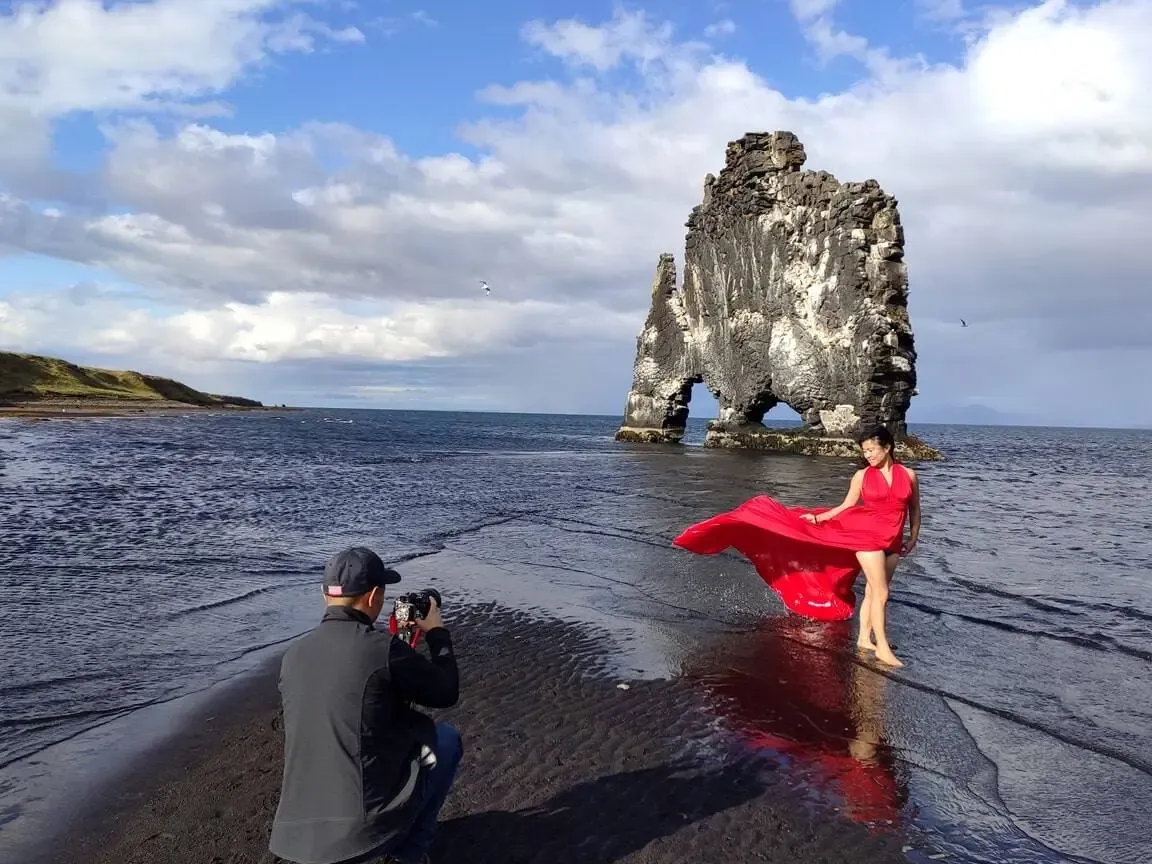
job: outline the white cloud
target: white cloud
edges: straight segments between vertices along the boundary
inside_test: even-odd
[[[805,21],[826,16],[833,12],[842,0],[790,0],[790,6],[795,16],[801,21]]]
[[[272,52],[311,51],[317,36],[344,41],[358,40],[355,29],[335,31],[301,13],[272,17],[303,0],[159,0],[105,4],[98,0],[57,0],[53,2],[19,3],[12,13],[0,16],[0,106],[21,109],[35,116],[52,116],[75,110],[141,109],[170,100],[183,100],[225,90]]]
[[[387,138],[334,124],[305,124],[290,134],[225,134],[205,122],[188,124],[170,137],[140,119],[107,127],[112,151],[99,183],[121,207],[113,215],[72,208],[50,217],[15,195],[0,199],[0,244],[110,268],[189,312],[130,318],[122,300],[110,300],[101,320],[127,331],[115,350],[144,351],[156,343],[196,356],[282,362],[306,357],[401,362],[406,358],[460,357],[534,343],[540,352],[564,336],[563,310],[576,310],[575,336],[554,349],[556,375],[582,376],[598,319],[628,355],[648,302],[647,286],[659,251],[682,253],[685,217],[700,200],[703,174],[719,170],[727,142],[750,130],[792,129],[805,141],[810,168],[830,170],[844,180],[874,177],[901,200],[924,393],[953,377],[957,398],[993,387],[1044,400],[1043,370],[1066,366],[1050,352],[1072,348],[1101,352],[1059,389],[1073,392],[1103,380],[1140,382],[1123,368],[1101,368],[1113,346],[1148,355],[1152,320],[1144,239],[1152,228],[1152,53],[1152,4],[1139,0],[1076,5],[1052,1],[986,20],[959,66],[890,59],[884,50],[836,29],[830,2],[794,4],[819,49],[857,55],[869,70],[855,87],[815,99],[789,99],[738,59],[718,55],[702,43],[679,41],[670,26],[639,13],[619,13],[602,25],[572,20],[530,23],[522,35],[532,47],[568,65],[574,76],[489,87],[480,94],[500,112],[460,131],[484,156],[405,157]],[[56,82],[127,80],[128,89],[40,83],[46,104],[86,110],[130,98],[136,104],[221,91],[272,48],[291,16],[274,25],[258,15],[269,3],[231,1],[192,28],[199,34],[233,21],[249,36],[220,45],[188,33],[192,71],[163,64],[183,43],[147,47],[129,75],[119,55],[76,56],[42,39],[24,50],[34,68],[53,69]],[[10,152],[35,156],[49,127],[29,121],[0,130]],[[10,298],[6,338],[26,344],[49,325]],[[484,306],[475,298],[479,278],[491,282],[497,302]],[[992,320],[1015,330],[1013,338],[983,336]],[[0,27],[0,58],[10,50],[16,31]],[[152,5],[186,12],[202,4],[162,0]],[[0,192],[16,175],[0,164]],[[969,319],[960,344],[952,321]],[[517,363],[500,374],[528,375]],[[364,316],[369,299],[384,309]]]
[[[96,286],[87,285],[57,294],[14,294],[0,304],[0,344],[24,344],[30,349],[51,349],[63,331],[74,348],[95,354],[160,357],[172,354],[200,361],[226,360],[274,363],[290,360],[354,359],[396,364],[442,358],[499,354],[574,343],[585,350],[631,337],[635,322],[629,316],[609,313],[589,303],[558,304],[533,301],[511,304],[478,293],[476,301],[415,303],[367,302],[340,305],[327,295],[272,292],[260,303],[232,302],[204,309],[161,311]]]
[[[653,23],[644,12],[622,12],[618,11],[609,23],[602,26],[592,25],[576,19],[566,19],[555,22],[536,20],[529,22],[522,30],[523,37],[527,43],[577,66],[585,65],[602,72],[617,67],[624,59],[647,64],[665,57],[673,47],[673,29],[669,23]]]
[[[13,10],[0,14],[0,175],[17,194],[90,202],[94,192],[87,181],[51,166],[52,121],[73,112],[164,112],[191,117],[210,117],[228,114],[231,108],[209,98],[223,93],[276,54],[310,52],[321,42],[354,43],[365,38],[357,28],[335,29],[306,15],[299,7],[314,9],[326,0],[98,0],[39,0],[11,4]]]
[[[805,37],[817,50],[821,62],[826,63],[840,56],[852,57],[862,62],[878,75],[889,62],[886,51],[871,49],[867,39],[835,27],[833,14],[843,0],[790,0],[790,7],[795,18],[802,27]]]
[[[733,20],[729,19],[722,19],[704,28],[704,36],[711,38],[727,36],[736,32],[737,26]]]

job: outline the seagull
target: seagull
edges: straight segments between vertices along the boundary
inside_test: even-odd
[[[481,279],[480,283],[484,290],[486,295],[490,295],[490,289],[487,282]]]
[[[960,320],[962,327],[966,327],[968,326],[965,320],[964,319],[960,319]]]

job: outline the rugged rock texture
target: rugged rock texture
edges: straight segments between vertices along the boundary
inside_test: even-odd
[[[693,385],[703,382],[719,401],[719,417],[709,428],[706,446],[747,447],[836,455],[858,452],[846,442],[864,428],[884,423],[899,441],[904,457],[934,458],[940,454],[906,435],[905,415],[916,386],[914,341],[907,310],[908,285],[901,224],[895,201],[874,180],[843,184],[827,172],[801,171],[806,157],[802,143],[790,132],[748,134],[728,146],[724,170],[705,179],[704,200],[689,216],[683,285],[679,289],[673,255],[661,255],[652,289],[652,306],[637,343],[633,382],[617,439],[674,443],[682,438]],[[792,407],[806,421],[803,431],[767,430],[760,421],[780,401]]]

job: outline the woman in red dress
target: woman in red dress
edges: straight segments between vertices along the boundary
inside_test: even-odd
[[[677,546],[699,554],[715,554],[733,546],[751,561],[761,577],[793,612],[818,620],[841,620],[851,617],[855,604],[854,581],[862,570],[867,581],[860,611],[859,648],[876,652],[877,659],[895,668],[904,665],[893,653],[886,634],[886,609],[891,579],[901,558],[910,553],[918,541],[921,519],[918,477],[913,470],[894,460],[894,440],[887,428],[879,427],[858,440],[868,467],[854,473],[844,502],[833,508],[786,507],[768,496],[755,497],[736,508],[689,527],[672,542]],[[908,542],[902,541],[906,518],[911,523]]]

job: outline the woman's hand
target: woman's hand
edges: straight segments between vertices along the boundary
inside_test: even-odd
[[[814,525],[817,524],[816,515],[814,514],[802,514],[801,517],[804,520]]]
[[[902,544],[900,552],[901,557],[907,557],[913,551],[916,546],[918,541],[913,539],[910,539]]]

